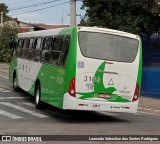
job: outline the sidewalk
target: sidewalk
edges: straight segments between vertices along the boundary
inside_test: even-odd
[[[9,65],[8,63],[0,63],[0,76],[8,79],[8,75]]]
[[[154,110],[156,112],[160,112],[160,99],[150,98],[142,96],[140,96],[139,105],[140,109],[145,110],[149,110],[153,111]]]
[[[149,111],[160,112],[160,99],[150,98],[142,96],[140,96],[139,107],[139,109],[145,111]],[[5,78],[8,79],[8,70],[9,64],[4,63],[0,63],[0,76]]]

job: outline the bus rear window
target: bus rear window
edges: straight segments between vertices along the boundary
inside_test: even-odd
[[[114,61],[131,63],[132,62],[135,60],[137,54],[138,48],[138,40],[121,36],[117,35],[113,35],[104,33],[86,32],[79,32],[79,44],[82,54],[86,57],[104,60]]]

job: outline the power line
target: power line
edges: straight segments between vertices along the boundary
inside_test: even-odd
[[[13,3],[9,3],[9,4],[7,2],[7,6],[8,5],[15,5],[28,2],[34,1],[32,0],[23,0],[25,1],[21,1]]]
[[[19,13],[11,15],[9,16],[14,16],[23,14],[30,13],[42,10],[54,7],[65,4],[65,3],[69,3],[71,1],[69,1],[55,5],[51,6],[38,9],[30,11]]]
[[[143,2],[140,0],[96,0],[93,2],[99,2],[97,1],[102,2],[119,2],[117,3],[124,2],[128,2],[126,3],[131,2]],[[85,0],[77,0],[75,1],[79,1],[83,2]]]
[[[34,7],[41,5],[45,5],[51,3],[59,1],[62,1],[60,0],[53,0],[55,1],[50,1],[37,4],[26,6],[21,7],[12,9],[9,10],[12,11],[23,9]]]

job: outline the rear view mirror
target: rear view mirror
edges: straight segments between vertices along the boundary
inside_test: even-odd
[[[12,49],[13,49],[14,43],[15,42],[10,42],[9,44],[9,48]]]
[[[15,49],[17,45],[17,42],[15,40],[15,36],[13,34],[10,38],[9,43],[9,48],[11,49]]]

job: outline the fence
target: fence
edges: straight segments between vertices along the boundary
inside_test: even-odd
[[[155,32],[157,33],[148,33],[142,34],[141,39],[142,37],[143,47],[142,51],[143,57],[143,67],[142,80],[141,95],[151,97],[160,98],[160,32]]]

